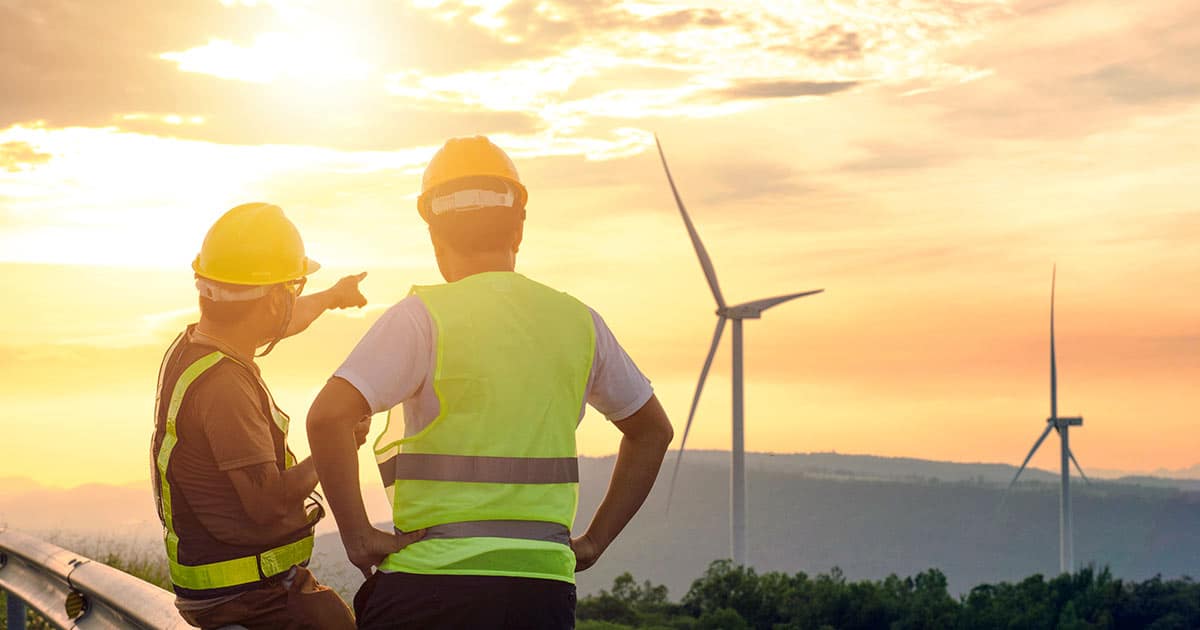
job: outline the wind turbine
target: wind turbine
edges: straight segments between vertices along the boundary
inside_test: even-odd
[[[1052,283],[1050,317],[1050,417],[1046,419],[1047,425],[1020,467],[1009,486],[1009,491],[1013,487],[1028,463],[1052,429],[1057,431],[1060,437],[1061,480],[1060,501],[1060,573],[1069,573],[1073,571],[1073,540],[1071,516],[1070,487],[1070,462],[1074,464],[1080,475],[1086,482],[1090,483],[1069,447],[1069,427],[1083,425],[1083,417],[1059,417],[1057,407],[1057,377],[1054,324],[1054,304],[1056,277],[1056,265],[1052,273]]]
[[[757,300],[730,306],[724,300],[713,265],[687,212],[672,177],[661,146],[656,135],[656,144],[670,187],[700,263],[717,305],[716,313],[718,317],[710,348],[703,366],[691,405],[672,478],[668,499],[669,506],[687,438],[704,384],[727,320],[732,320],[732,435],[731,462],[731,548],[734,564],[744,566],[746,553],[745,530],[745,493],[743,399],[743,348],[742,325],[744,319],[758,319],[767,309],[791,300],[819,293],[824,289],[813,290]]]

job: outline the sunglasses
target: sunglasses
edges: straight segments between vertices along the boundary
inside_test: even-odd
[[[294,297],[300,296],[306,283],[306,277],[302,277],[294,280],[282,283],[286,290]]]

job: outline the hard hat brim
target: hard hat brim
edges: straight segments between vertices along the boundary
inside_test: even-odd
[[[321,264],[310,258],[305,258],[304,263],[305,267],[302,273],[292,276],[277,278],[265,279],[261,281],[249,281],[244,278],[228,278],[202,270],[199,256],[197,256],[192,263],[194,273],[202,277],[222,283],[249,286],[262,286],[291,281],[310,275],[321,268]]]

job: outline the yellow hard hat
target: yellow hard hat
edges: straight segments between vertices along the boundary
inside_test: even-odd
[[[466,178],[485,177],[495,178],[506,182],[514,188],[514,195],[511,207],[523,209],[527,199],[527,192],[512,161],[506,153],[484,136],[450,138],[434,156],[423,173],[421,194],[418,200],[418,209],[424,219],[429,221],[431,210],[431,191],[445,184]]]
[[[307,257],[299,231],[278,206],[258,202],[240,205],[228,211],[215,222],[208,232],[192,267],[198,276],[223,283],[260,286],[296,280],[316,271],[321,265]]]

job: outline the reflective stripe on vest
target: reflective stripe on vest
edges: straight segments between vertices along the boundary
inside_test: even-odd
[[[450,284],[412,289],[428,310],[435,334],[435,360],[431,383],[439,404],[439,415],[418,432],[407,436],[394,412],[375,447],[381,478],[393,505],[394,526],[400,531],[427,530],[425,538],[386,558],[380,567],[384,571],[429,574],[518,576],[574,582],[574,555],[568,544],[578,499],[578,466],[574,436],[594,358],[595,332],[590,309],[573,298],[511,272],[477,274]]]
[[[560,524],[534,521],[497,520],[495,521],[477,521],[441,524],[427,528],[424,536],[424,540],[485,537],[492,537],[553,542],[564,545],[570,545],[570,529]]]
[[[498,457],[411,453],[400,453],[378,465],[384,486],[391,486],[396,479],[415,480],[525,484],[574,483],[579,482],[578,461],[576,457],[554,458],[532,458]]]
[[[311,555],[314,539],[311,534],[299,540],[267,550],[257,555],[199,565],[183,565],[178,560],[179,539],[174,527],[171,500],[171,491],[167,476],[171,454],[178,441],[176,420],[187,389],[205,372],[228,356],[218,351],[201,357],[184,370],[174,385],[166,414],[163,440],[156,457],[156,463],[160,484],[160,504],[165,533],[165,541],[171,578],[174,585],[192,591],[199,591],[238,586],[253,583],[283,572],[295,565],[307,562]],[[294,457],[286,448],[287,416],[279,411],[272,402],[273,420],[285,436],[285,468],[294,464]],[[160,372],[160,380],[165,376],[165,369]],[[159,390],[161,395],[163,385],[160,381]]]

